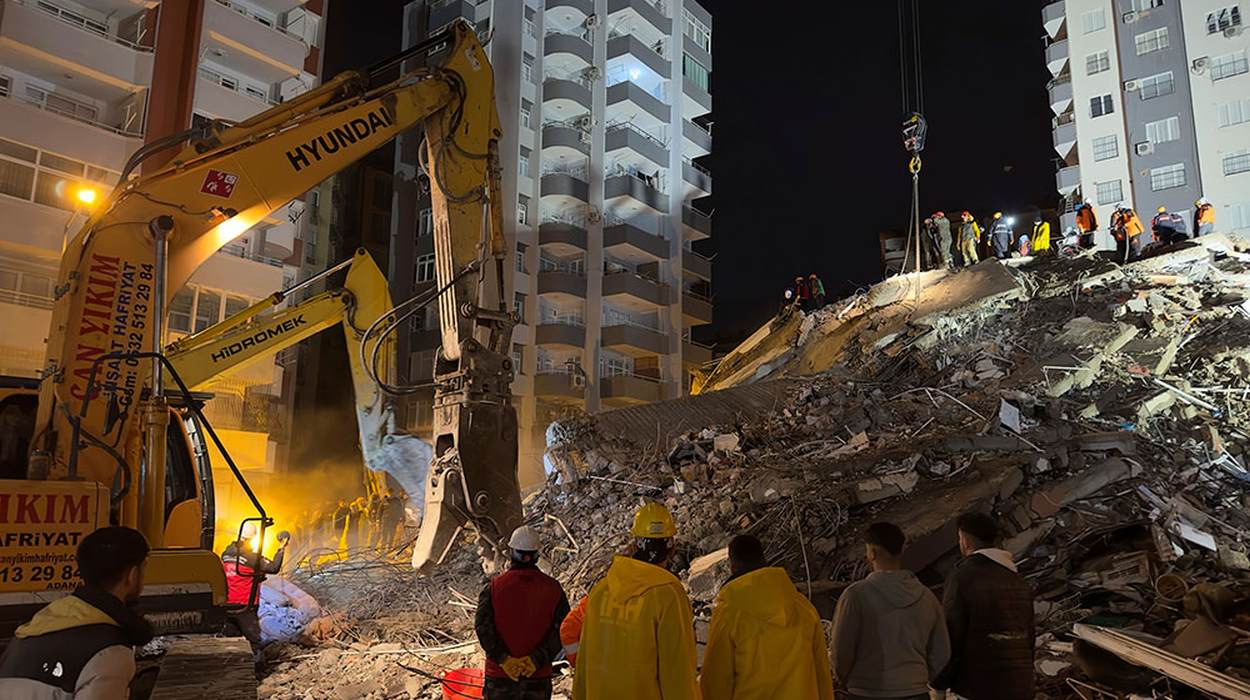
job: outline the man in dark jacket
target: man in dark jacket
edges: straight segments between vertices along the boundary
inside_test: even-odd
[[[149,643],[154,633],[146,621],[128,607],[138,600],[143,587],[144,565],[150,547],[142,534],[131,528],[106,526],[84,537],[77,550],[77,563],[84,585],[72,594],[57,599],[38,611],[29,623],[19,627],[0,660],[0,696],[7,699],[54,700],[114,700],[126,698],[135,672],[134,647]]]
[[[950,663],[934,682],[936,689],[948,689],[967,700],[1031,700],[1034,696],[1034,666],[1033,653],[1035,633],[1032,590],[1019,574],[1009,552],[995,547],[999,537],[998,523],[988,514],[973,512],[961,515],[956,521],[961,554],[965,557],[945,583],[943,602],[952,651]]]
[[[559,583],[537,569],[537,561],[539,545],[537,535],[527,525],[514,530],[509,544],[513,559],[509,571],[493,579],[480,594],[475,619],[475,627],[478,640],[486,654],[483,700],[548,700],[552,693],[552,661],[561,650],[560,626],[571,607]]]
[[[1010,257],[1011,243],[1013,239],[1012,219],[1003,217],[1002,212],[996,212],[990,225],[989,232],[993,251],[996,257],[1001,260]]]
[[[942,266],[949,269],[953,267],[952,258],[952,234],[951,223],[943,211],[936,211],[931,217],[935,228],[938,251],[938,255]]]

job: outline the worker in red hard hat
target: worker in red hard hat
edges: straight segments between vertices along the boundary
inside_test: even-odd
[[[523,525],[515,530],[510,538],[511,564],[509,571],[494,578],[480,593],[475,618],[476,635],[486,655],[483,700],[547,700],[552,694],[552,662],[561,650],[560,627],[570,608],[566,595],[557,581],[538,570],[539,538],[532,528]]]

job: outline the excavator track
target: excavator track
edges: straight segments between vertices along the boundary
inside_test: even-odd
[[[258,685],[250,644],[245,637],[186,636],[176,639],[159,663],[159,672],[148,700],[238,700],[257,697]]]

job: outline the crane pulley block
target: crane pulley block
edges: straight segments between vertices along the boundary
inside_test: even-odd
[[[919,154],[924,149],[927,130],[927,120],[919,113],[913,112],[902,124],[903,143],[906,150],[913,155]]]

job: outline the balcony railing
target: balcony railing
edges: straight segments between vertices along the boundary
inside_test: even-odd
[[[141,45],[138,40],[142,37],[137,36],[132,39],[111,33],[107,24],[89,18],[71,9],[46,0],[8,0],[16,4],[36,9],[64,23],[81,30],[140,52],[154,52],[154,47]],[[136,25],[136,31],[140,31],[143,23],[139,21]]]
[[[542,175],[557,174],[566,174],[584,181],[588,181],[588,161],[583,160],[575,162],[564,162],[544,163],[542,167]]]
[[[568,225],[583,229],[587,228],[584,214],[579,214],[564,212],[556,213],[543,213],[540,224],[548,223]]]
[[[566,315],[552,314],[540,315],[539,325],[550,325],[565,326],[577,328],[585,328],[584,318],[577,315]]]
[[[665,149],[668,147],[666,142],[642,130],[630,122],[614,122],[609,124],[605,128],[605,134],[611,134],[621,130],[631,131],[653,143],[660,148]]]
[[[581,72],[571,71],[562,71],[549,69],[544,72],[544,80],[553,79],[573,82],[587,89],[591,89],[594,82]]]
[[[591,41],[589,28],[588,30],[581,32],[563,31],[556,29],[549,29],[544,33],[544,37],[549,36],[565,36],[580,39],[588,43]]]
[[[552,260],[548,258],[539,256],[539,272],[560,272],[585,277],[584,265],[563,261]]]
[[[270,106],[278,105],[276,101],[271,99],[266,93],[253,86],[247,85],[235,78],[223,74],[201,65],[198,69],[198,76],[223,88],[248,98]]]
[[[605,179],[620,176],[627,176],[636,179],[657,192],[662,195],[667,195],[667,191],[657,176],[649,176],[630,168],[617,164],[605,171]]]
[[[42,309],[49,309],[53,308],[54,300],[49,296],[33,294],[7,289],[0,289],[0,302]]]
[[[234,257],[255,261],[267,265],[275,267],[284,267],[284,260],[261,255],[249,253],[245,247],[236,245],[229,245],[219,249],[221,253]]]
[[[290,31],[265,17],[258,15],[241,5],[237,5],[228,0],[216,0],[217,3],[234,11],[268,28],[301,42],[306,42],[303,36]]]
[[[74,109],[74,105],[68,104],[61,106],[54,102],[32,96],[12,94],[8,95],[10,99],[96,127],[123,136],[133,138],[139,138],[143,135],[141,131],[132,131],[100,120],[95,112],[88,113]]]
[[[626,326],[638,328],[656,333],[664,333],[657,325],[648,322],[640,321],[634,319],[626,316],[614,314],[610,315],[605,313],[602,317],[601,324],[603,327]]]
[[[639,373],[634,369],[618,367],[614,367],[606,364],[600,364],[600,377],[604,379],[619,377],[632,377],[652,383],[658,384],[664,382],[661,378],[649,375]]]
[[[708,168],[689,158],[683,158],[683,161],[696,170],[710,177],[713,175]]]

